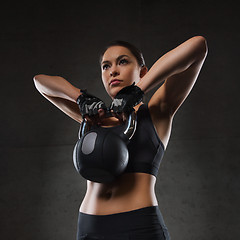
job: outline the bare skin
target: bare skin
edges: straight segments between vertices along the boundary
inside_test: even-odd
[[[148,103],[150,114],[157,133],[166,148],[170,137],[173,118],[177,111],[189,94],[196,81],[207,54],[207,47],[206,40],[200,36],[196,36],[184,42],[158,59],[148,72],[147,67],[140,67],[135,58],[128,49],[120,46],[110,47],[104,54],[102,62],[102,80],[105,88],[112,99],[118,91],[134,82],[146,93],[155,87],[159,85],[165,80],[164,84],[158,89],[155,92]],[[98,215],[105,215],[134,210],[144,207],[159,205],[154,191],[156,179],[153,175],[142,173],[125,173],[110,184],[95,183],[87,180],[87,190],[79,211],[84,213]],[[80,94],[80,90],[61,77],[40,74],[34,77],[34,82],[36,87],[41,94],[61,110],[73,119],[81,123],[82,119],[76,101],[77,98]],[[108,127],[118,125],[123,117],[122,115],[110,118],[104,118],[104,111],[99,110],[99,115],[93,120],[100,122],[103,127]],[[121,79],[120,84],[112,86],[110,83],[114,78]],[[141,103],[135,107],[135,111],[137,111]],[[119,59],[121,55],[125,55],[124,57]]]

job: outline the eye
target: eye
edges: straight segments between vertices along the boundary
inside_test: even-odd
[[[119,64],[125,64],[129,62],[125,59],[121,59],[119,62]]]
[[[103,70],[105,70],[110,67],[109,66],[108,64],[104,64],[102,67]]]

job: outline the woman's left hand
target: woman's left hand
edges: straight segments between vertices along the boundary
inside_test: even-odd
[[[133,107],[140,103],[142,101],[144,93],[140,88],[133,83],[132,85],[125,87],[118,92],[110,106],[110,110],[117,115],[124,113],[128,114],[132,112],[134,110]]]

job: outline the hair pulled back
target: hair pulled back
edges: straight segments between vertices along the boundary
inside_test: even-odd
[[[100,63],[101,65],[101,63],[103,56],[107,49],[113,46],[121,46],[127,48],[135,57],[140,67],[146,66],[145,65],[145,61],[142,52],[136,47],[132,44],[128,42],[119,40],[115,40],[115,41],[110,42],[103,50],[100,56],[100,60],[99,58]]]

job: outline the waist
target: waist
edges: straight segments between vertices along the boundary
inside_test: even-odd
[[[142,238],[147,239],[165,239],[170,239],[168,232],[161,213],[158,206],[148,206],[150,207],[141,208],[131,211],[107,215],[100,216],[96,215],[85,214],[81,212],[79,213],[78,224],[78,236],[83,237],[94,236],[98,239],[128,239],[132,237],[138,239]],[[99,238],[99,236],[104,236],[103,238]]]
[[[104,215],[97,215],[87,214],[80,212],[79,213],[79,218],[80,222],[84,222],[86,227],[86,223],[91,223],[91,232],[101,233],[101,232],[105,233],[107,229],[107,232],[112,231],[113,233],[118,232],[122,230],[126,231],[131,228],[132,228],[131,224],[137,225],[137,221],[144,222],[145,227],[151,224],[151,221],[149,221],[149,217],[150,218],[156,217],[152,213],[156,214],[159,210],[158,206],[148,206],[150,207],[140,208],[135,210],[118,213],[114,214]],[[80,224],[83,226],[84,228],[84,224]],[[82,229],[88,232],[88,230]]]

